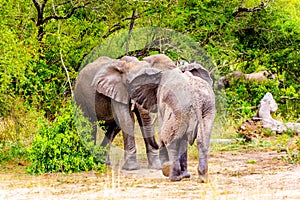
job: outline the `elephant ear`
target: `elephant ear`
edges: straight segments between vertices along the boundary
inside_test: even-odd
[[[189,71],[190,72],[195,76],[197,76],[201,78],[207,82],[212,86],[213,86],[213,81],[208,70],[206,70],[202,65],[195,63],[191,63],[193,64],[188,64],[180,67],[180,70],[183,72]]]
[[[98,71],[93,80],[92,85],[96,90],[97,92],[105,95],[116,101],[121,103],[128,104],[129,102],[129,97],[126,85],[122,81],[124,76],[126,72],[126,66],[125,61],[121,61],[113,60],[112,61],[105,63],[102,64]]]
[[[157,91],[161,78],[162,74],[160,70],[152,68],[146,68],[142,69],[137,73],[135,77],[130,80],[128,80],[129,92],[129,93],[132,103],[137,104],[141,106],[145,109],[154,112],[156,112],[157,97]]]

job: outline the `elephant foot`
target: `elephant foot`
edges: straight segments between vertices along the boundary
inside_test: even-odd
[[[202,159],[204,158],[200,159],[199,158],[198,173],[200,180],[201,183],[207,183],[208,181],[208,171],[207,160],[206,158]]]
[[[199,177],[200,179],[200,183],[208,183],[208,178],[209,177],[200,175]]]
[[[191,176],[189,172],[187,171],[181,171],[181,177],[184,178],[190,178]]]
[[[162,172],[164,176],[168,177],[170,176],[171,168],[171,163],[169,162],[167,162],[163,164],[162,168]],[[190,173],[186,170],[187,171],[181,171],[180,177],[182,178],[180,179],[185,178],[189,178],[191,177]]]
[[[148,168],[153,169],[162,169],[161,162],[160,162],[158,154],[154,154],[148,153]]]
[[[200,170],[198,171],[200,182],[201,183],[208,183],[208,173],[206,168],[205,170],[201,170],[200,172]]]
[[[136,170],[140,169],[140,165],[135,161],[137,160],[126,160],[122,167],[123,170]]]
[[[182,177],[180,176],[170,176],[170,181],[174,182],[177,181],[181,181],[182,179]]]
[[[164,176],[169,177],[170,176],[171,166],[171,162],[165,162],[162,167],[162,172]]]
[[[183,170],[179,175],[175,175],[171,171],[172,166],[171,163],[172,162],[167,162],[163,164],[162,168],[162,172],[164,176],[169,177],[170,181],[180,181],[184,178],[190,178],[190,174],[186,171],[183,172]]]

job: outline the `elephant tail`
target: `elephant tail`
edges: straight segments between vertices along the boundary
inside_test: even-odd
[[[192,145],[193,145],[194,142],[197,136],[197,132],[198,126],[199,125],[196,119],[193,119],[193,116],[190,120],[190,124],[189,124],[187,133],[188,139],[189,144]]]
[[[196,127],[192,132],[188,134],[188,141],[190,145],[194,145],[193,144],[195,140],[197,135],[197,130],[196,132],[197,128],[197,125]]]

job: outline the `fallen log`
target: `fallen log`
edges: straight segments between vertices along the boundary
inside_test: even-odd
[[[262,99],[259,106],[258,111],[256,115],[242,123],[242,125],[237,129],[237,133],[241,134],[247,140],[245,141],[250,141],[253,137],[257,137],[261,132],[262,128],[264,129],[268,129],[277,134],[279,134],[287,131],[291,131],[295,133],[295,134],[299,134],[300,132],[300,123],[296,123],[292,122],[284,123],[280,121],[273,119],[271,115],[273,113],[278,110],[278,106],[271,93],[268,92]]]

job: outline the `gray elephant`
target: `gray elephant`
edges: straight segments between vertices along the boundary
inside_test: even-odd
[[[128,83],[130,87],[130,96],[134,104],[137,104],[147,110],[153,111],[157,110],[158,114],[158,118],[160,154],[161,163],[164,164],[170,163],[170,170],[168,174],[171,181],[178,181],[184,178],[190,177],[187,167],[187,149],[188,143],[192,145],[196,138],[199,158],[198,172],[201,182],[207,181],[208,162],[207,164],[210,139],[214,119],[215,107],[215,97],[212,88],[213,82],[207,70],[198,64],[190,64],[184,66],[179,69],[168,70],[162,72],[158,70],[148,68],[141,70],[135,78]]]
[[[131,105],[125,80],[134,78],[136,72],[145,67],[155,67],[159,65],[160,70],[172,68],[175,68],[175,64],[166,55],[158,55],[146,57],[146,61],[140,61],[134,57],[126,56],[120,59],[113,59],[106,57],[101,57],[84,67],[79,73],[74,92],[75,101],[81,108],[85,116],[94,124],[93,133],[96,142],[96,133],[97,129],[96,122],[100,120],[105,120],[104,126],[106,130],[105,136],[101,144],[103,146],[110,145],[113,140],[119,131],[122,130],[124,143],[124,156],[125,162],[122,169],[131,170],[139,168],[136,158],[136,149],[134,135],[134,119],[133,114],[135,114],[143,135],[147,153],[149,168],[161,169],[161,165],[158,156],[158,146],[154,136],[154,130],[151,122],[152,120],[149,111]],[[110,164],[108,153],[106,163]]]
[[[224,76],[220,77],[221,78],[217,81],[216,88],[216,89],[220,90],[224,88],[225,89],[229,87],[230,87],[234,80],[241,79],[252,82],[255,81],[258,83],[260,83],[266,80],[271,79],[275,79],[276,77],[277,76],[265,70],[262,71],[255,72],[248,74],[243,74],[243,73],[239,71],[235,71]]]

